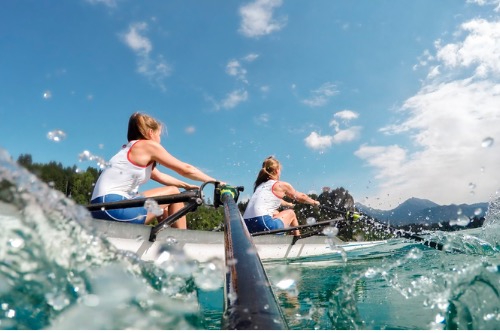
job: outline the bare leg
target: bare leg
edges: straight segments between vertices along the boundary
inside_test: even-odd
[[[154,214],[148,212],[145,224],[149,224],[156,217],[161,220],[163,220],[169,216],[183,208],[184,208],[184,203],[180,202],[181,203],[175,203],[164,205],[160,205],[161,208],[163,208],[163,214],[159,216],[155,216]],[[148,197],[152,197],[156,196],[165,195],[179,194],[180,193],[179,189],[173,186],[164,186],[166,187],[157,188],[145,191],[144,196]],[[171,227],[182,229],[187,229],[187,224],[186,217],[182,215]]]
[[[279,218],[284,221],[285,227],[294,227],[299,225],[295,212],[291,209],[287,209],[283,211],[282,211],[275,215],[274,214],[274,218]],[[294,236],[300,236],[300,232],[299,230],[295,230],[292,232]]]

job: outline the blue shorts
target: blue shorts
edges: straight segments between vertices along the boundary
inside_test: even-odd
[[[284,223],[281,219],[277,218],[273,218],[269,215],[261,216],[250,218],[244,220],[247,226],[248,232],[253,233],[278,229],[284,229]]]
[[[93,218],[106,220],[110,220],[119,222],[123,222],[139,224],[144,224],[146,219],[147,213],[147,209],[143,207],[133,207],[129,208],[124,208],[105,210],[92,211],[91,214]],[[107,195],[95,198],[90,203],[102,203],[119,201],[129,199],[121,195],[113,194],[107,194]]]

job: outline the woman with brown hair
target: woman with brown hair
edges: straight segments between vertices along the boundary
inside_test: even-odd
[[[278,160],[271,156],[264,160],[255,182],[254,192],[243,215],[245,222],[250,233],[290,227],[298,226],[298,221],[294,211],[291,209],[287,209],[280,212],[277,210],[280,206],[289,207],[294,207],[294,204],[283,200],[285,196],[296,201],[313,205],[320,205],[319,201],[314,200],[305,194],[295,190],[291,184],[280,180],[281,170],[281,165]],[[299,236],[300,232],[296,229],[292,234]]]
[[[190,164],[180,161],[169,153],[161,144],[161,135],[164,127],[159,121],[144,113],[135,112],[129,119],[127,139],[128,143],[122,146],[121,150],[109,160],[109,166],[102,171],[95,185],[90,203],[100,203],[145,197],[176,194],[180,193],[178,188],[183,188],[187,190],[199,188],[199,186],[192,185],[161,172],[156,166],[159,164],[174,171],[182,176],[193,180],[205,182],[216,180]],[[183,208],[184,203],[173,203],[168,205],[160,205],[156,211],[149,211],[143,207],[95,211],[91,213],[94,218],[123,222],[143,224],[150,224],[156,217],[161,220]],[[144,191],[139,195],[139,186],[146,183],[150,178],[164,186]],[[176,221],[172,226],[177,228],[186,229],[186,219],[184,215]]]

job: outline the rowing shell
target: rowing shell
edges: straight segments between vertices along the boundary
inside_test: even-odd
[[[181,249],[188,258],[200,262],[206,262],[217,259],[224,260],[224,233],[213,231],[183,230],[172,228],[166,228],[158,234],[155,242],[150,242],[149,237],[151,230],[150,226],[91,219],[89,223],[95,229],[96,234],[104,236],[110,243],[120,250],[134,252],[141,260],[148,261],[162,262],[169,255],[167,250],[172,248]],[[324,236],[325,235],[312,236],[294,241],[293,235],[264,235],[252,238],[260,258],[263,262],[279,261],[300,262],[339,261],[348,259],[372,257],[391,254],[387,251],[388,240],[365,242],[344,242],[336,237]]]

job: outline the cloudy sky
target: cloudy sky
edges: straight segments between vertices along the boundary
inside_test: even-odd
[[[0,128],[4,137],[0,144],[15,160],[21,154],[31,154],[35,163],[54,161],[84,169],[108,161],[126,140],[127,119],[134,111],[143,111],[162,120],[168,129],[161,141],[172,154],[231,184],[246,186],[242,198],[249,197],[263,158],[274,154],[283,164],[282,178],[305,193],[320,193],[323,186],[347,188],[357,201],[379,209],[390,209],[411,197],[426,198],[439,204],[488,202],[500,186],[500,0],[371,0],[259,0],[239,1],[199,0],[70,0],[3,0],[0,12],[0,44],[2,51],[0,66]]]

